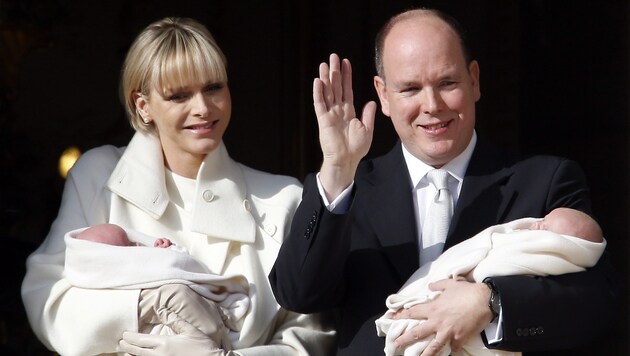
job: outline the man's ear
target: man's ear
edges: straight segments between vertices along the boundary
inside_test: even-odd
[[[473,89],[473,93],[475,100],[475,102],[479,100],[481,95],[480,88],[480,70],[478,62],[476,60],[472,60],[469,66],[469,74],[471,78],[471,84]]]
[[[386,93],[387,90],[384,79],[379,76],[374,76],[374,86],[377,92],[381,105],[381,110],[385,116],[390,116],[390,111],[388,99]]]

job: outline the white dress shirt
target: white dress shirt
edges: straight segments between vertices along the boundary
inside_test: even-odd
[[[407,165],[412,183],[412,188],[415,211],[418,242],[419,248],[422,249],[424,244],[422,242],[423,237],[422,232],[427,215],[427,207],[430,206],[432,198],[436,195],[437,191],[433,185],[429,184],[427,177],[427,173],[434,168],[411,154],[403,144],[402,146],[403,156]],[[476,135],[474,131],[471,140],[466,149],[459,155],[445,165],[440,168],[446,171],[450,174],[448,185],[453,201],[453,207],[455,207],[458,199],[466,170],[476,143]],[[421,265],[431,261],[420,261]]]

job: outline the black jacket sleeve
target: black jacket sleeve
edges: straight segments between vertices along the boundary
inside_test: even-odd
[[[348,223],[349,218],[348,214],[333,214],[323,205],[316,182],[315,175],[311,173],[305,180],[303,195],[303,199],[295,214],[288,238],[284,241],[269,277],[273,291],[279,304],[289,310],[302,313],[318,312],[335,308],[343,296],[343,272],[345,263],[350,247],[350,239],[344,232]]]

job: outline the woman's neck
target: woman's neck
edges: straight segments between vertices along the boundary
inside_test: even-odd
[[[180,176],[192,179],[196,179],[199,169],[202,163],[205,158],[205,155],[183,155],[175,157],[170,157],[164,153],[164,158],[165,166],[174,173]]]

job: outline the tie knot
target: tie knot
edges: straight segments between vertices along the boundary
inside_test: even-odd
[[[435,169],[427,172],[427,177],[430,183],[433,184],[438,191],[445,189],[448,189],[448,179],[449,173],[445,170],[439,169]]]

